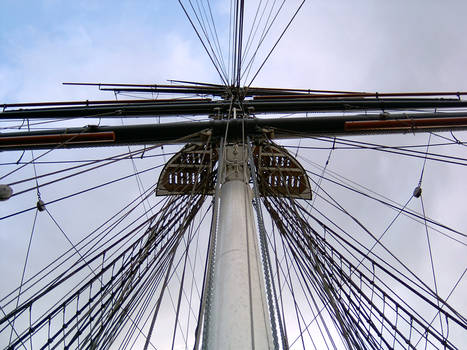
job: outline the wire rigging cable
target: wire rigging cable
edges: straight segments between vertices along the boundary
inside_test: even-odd
[[[84,334],[80,344],[92,344],[104,346],[114,340],[104,334],[112,334],[126,323],[123,318],[130,309],[137,307],[145,294],[145,289],[138,288],[139,285],[144,286],[151,281],[159,284],[163,273],[167,271],[169,261],[173,260],[176,249],[186,230],[204,201],[204,196],[196,195],[175,198],[169,201],[167,205],[155,216],[150,217],[146,222],[145,233],[121,253],[101,267],[100,271],[95,271],[85,283],[62,303],[53,309],[49,315],[57,315],[36,320],[15,339],[11,342],[11,346],[15,346],[41,329],[45,327],[50,329],[53,320],[65,314],[71,305],[76,305],[78,313],[62,325],[68,330],[63,334],[61,329],[52,334],[46,342],[61,343],[70,345],[77,341],[79,335]],[[31,314],[32,310],[39,299],[53,291],[78,274],[92,263],[106,257],[110,252],[109,247],[54,282],[49,287],[27,300],[0,320],[0,326],[4,327],[5,323],[13,317],[24,317]],[[84,300],[87,293],[91,296],[81,307],[79,299]],[[98,324],[92,322],[95,318],[101,320]],[[95,289],[96,284],[101,285],[100,289]],[[139,230],[143,229],[143,225],[139,225]],[[78,319],[78,314],[85,313]]]
[[[305,217],[314,218],[311,214],[299,208],[300,216],[291,215],[291,209],[284,207],[284,203],[271,196],[262,198],[276,226],[284,237],[288,240],[288,244],[305,279],[314,285],[315,291],[325,297],[325,288],[332,288],[331,292],[339,301],[338,308],[344,323],[339,328],[348,332],[352,343],[356,346],[362,346],[366,348],[379,348],[380,338],[387,348],[392,348],[392,342],[396,342],[403,346],[410,343],[414,349],[413,336],[409,336],[409,331],[422,336],[427,331],[426,341],[434,346],[442,344],[446,341],[442,332],[427,326],[428,322],[399,303],[376,284],[373,278],[352,264],[310,226]],[[465,329],[467,325],[465,320],[454,314],[443,314],[447,318],[456,322]],[[389,307],[395,312],[396,320],[388,318],[387,310],[383,311],[384,306]],[[379,326],[393,334],[391,341],[384,339],[389,335],[384,331],[379,331]],[[333,237],[340,239],[331,228],[326,226],[326,231],[332,233]],[[320,277],[316,271],[317,266],[326,274]],[[429,306],[441,311],[436,303],[430,302]],[[339,312],[327,305],[328,312],[332,313]],[[381,302],[376,303],[372,300],[375,296],[375,292]],[[317,261],[312,258],[312,249],[316,253]],[[453,344],[448,343],[447,348],[455,348]],[[353,248],[358,254],[362,254],[359,249]],[[317,219],[318,224],[323,227],[323,223]],[[348,272],[342,269],[347,266]],[[372,315],[379,315],[375,319]],[[382,268],[381,272],[388,271]],[[381,266],[373,261],[376,266]]]

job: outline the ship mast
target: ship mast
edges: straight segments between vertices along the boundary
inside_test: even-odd
[[[219,180],[222,184],[220,189],[218,229],[214,254],[212,280],[207,285],[209,289],[204,291],[210,296],[210,300],[205,311],[206,327],[203,348],[208,349],[232,348],[255,349],[273,349],[271,325],[266,297],[261,257],[253,211],[252,200],[252,191],[249,185],[250,176],[247,164],[247,148],[245,144],[230,144],[225,147],[221,159],[221,174]]]

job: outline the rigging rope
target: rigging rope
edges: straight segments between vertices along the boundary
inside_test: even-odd
[[[264,277],[265,277],[266,293],[268,304],[273,340],[274,349],[279,349],[278,336],[276,326],[275,306],[278,305],[276,296],[275,295],[275,290],[274,281],[270,279],[272,274],[271,263],[267,243],[266,234],[260,201],[259,190],[256,176],[257,172],[255,166],[253,158],[253,153],[251,147],[251,142],[248,136],[246,144],[248,149],[248,162],[250,170],[250,174],[253,185],[254,201],[253,203],[256,210],[259,232],[259,237]],[[280,317],[278,317],[279,330],[279,334],[284,346],[284,335],[282,322]]]
[[[33,319],[30,328],[23,330],[20,334],[12,343],[13,347],[30,337],[39,329],[49,328],[50,337],[47,341],[55,344],[60,343],[69,345],[79,340],[81,345],[88,344],[92,347],[99,346],[107,347],[115,338],[106,335],[119,329],[128,321],[124,315],[139,304],[143,293],[147,293],[147,289],[143,290],[137,288],[139,284],[145,285],[148,281],[161,276],[162,271],[166,270],[169,253],[173,255],[180,240],[204,201],[204,197],[199,195],[194,196],[182,196],[170,202],[159,214],[146,221],[149,226],[145,234],[128,247],[124,252],[119,254],[109,263],[102,266],[100,271],[95,271],[94,276],[60,304],[35,322]],[[9,320],[25,313],[31,315],[34,306],[41,297],[48,294],[74,276],[85,267],[90,267],[93,262],[100,258],[104,260],[108,248],[103,251],[52,284],[31,299],[24,301],[20,306],[0,320],[0,326]],[[63,329],[55,332],[51,329],[51,322],[61,313],[64,319]],[[72,303],[76,303],[75,314],[70,320],[66,315],[67,311]],[[79,298],[84,298],[85,293],[89,293],[89,300],[80,305]],[[161,251],[152,258],[150,253],[154,251],[159,246]],[[172,210],[181,203],[186,203],[178,210]],[[143,237],[147,237],[147,241],[143,244]],[[93,290],[97,282],[100,287]],[[148,265],[143,264],[144,259],[148,261]],[[79,339],[82,333],[88,333]],[[152,228],[152,222],[157,224]],[[97,319],[102,320],[96,324]],[[152,268],[154,264],[156,271]],[[116,270],[117,266],[122,266]]]
[[[447,348],[456,348],[439,331],[434,328],[425,320],[397,302],[394,298],[385,293],[372,278],[368,277],[355,266],[331,246],[326,240],[310,227],[306,220],[302,218],[305,213],[312,219],[312,215],[303,210],[298,217],[290,216],[291,210],[283,207],[285,202],[269,197],[264,197],[263,200],[276,226],[284,237],[289,241],[289,249],[292,249],[293,255],[300,265],[305,279],[313,283],[315,290],[325,298],[325,284],[317,289],[320,284],[316,284],[321,278],[316,275],[315,267],[319,266],[332,283],[327,286],[334,288],[329,290],[335,295],[338,302],[338,306],[344,316],[342,326],[352,335],[351,339],[355,346],[367,348],[379,348],[379,337],[384,347],[391,348],[396,342],[402,346],[409,344],[411,348],[414,348],[413,334],[423,335],[427,328],[426,342],[436,345],[446,344]],[[392,321],[387,317],[388,310],[381,309],[381,304],[374,301],[375,291],[383,303],[384,308],[389,307],[397,315]],[[467,328],[467,322],[454,314],[444,314],[445,318],[458,323],[462,328]],[[318,259],[313,266],[309,265],[313,262],[311,249],[316,250]],[[374,319],[381,319],[380,324],[381,330],[377,328]],[[360,285],[359,287],[352,276],[357,273]],[[391,342],[387,341],[383,335],[392,334]],[[347,273],[342,270],[342,263],[349,268]],[[326,227],[327,231],[334,235],[336,234],[330,227]],[[389,272],[378,264],[373,262],[382,271]],[[371,292],[371,297],[364,292],[362,287]],[[437,308],[436,303],[429,302],[432,308]],[[318,220],[320,226],[326,225]],[[360,250],[354,250],[360,254],[363,254]],[[328,312],[333,312],[328,306]],[[372,328],[366,328],[365,324]],[[302,254],[306,254],[301,259]],[[344,284],[348,288],[343,288]],[[437,311],[441,312],[441,307]]]

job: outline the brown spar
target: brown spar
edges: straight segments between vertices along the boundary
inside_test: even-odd
[[[74,101],[62,101],[58,102],[54,101],[48,102],[35,102],[21,103],[1,104],[0,107],[4,109],[10,108],[33,107],[58,106],[81,106],[104,105],[110,105],[133,104],[146,104],[162,102],[176,102],[185,101],[189,102],[212,101],[208,98],[181,98],[179,99],[153,99],[111,100],[96,100]]]
[[[27,146],[31,147],[38,146],[48,146],[61,145],[65,147],[68,144],[76,145],[82,143],[110,143],[115,141],[115,133],[110,131],[108,132],[103,132],[81,133],[41,135],[1,137],[0,140],[0,148],[8,148],[18,146]]]
[[[252,137],[268,135],[272,139],[294,138],[300,135],[353,135],[395,133],[418,132],[441,130],[467,130],[467,115],[463,113],[452,113],[448,115],[426,114],[421,115],[417,114],[410,115],[404,114],[394,115],[390,118],[378,116],[365,116],[297,118],[261,118],[226,120],[213,120],[201,122],[183,122],[156,124],[141,124],[130,126],[101,126],[78,128],[70,128],[59,130],[8,133],[0,134],[0,150],[12,150],[48,148],[59,146],[67,147],[110,146],[133,144],[175,143],[183,137],[185,142],[197,142],[200,138],[186,136],[198,134],[209,129],[213,139],[224,136],[228,125],[229,137],[233,139],[242,137],[245,133]]]
[[[467,127],[467,116],[463,117],[443,118],[402,119],[394,120],[382,120],[360,121],[346,121],[344,125],[344,131],[368,131],[401,130],[405,129],[414,130],[421,127],[425,128],[437,128],[441,125],[449,127],[449,126],[456,127]]]
[[[416,92],[404,93],[400,92],[394,93],[351,93],[326,94],[316,93],[305,93],[293,95],[277,95],[255,96],[254,98],[255,100],[264,99],[297,99],[320,98],[344,98],[367,97],[376,97],[374,98],[383,97],[418,97],[441,96],[447,96],[458,97],[467,95],[467,92]]]

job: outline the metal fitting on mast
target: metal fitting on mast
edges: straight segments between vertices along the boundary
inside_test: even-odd
[[[230,144],[225,147],[223,156],[224,158],[223,167],[224,165],[222,183],[235,180],[239,180],[248,183],[249,179],[247,168],[247,158],[248,160],[247,150],[245,146],[241,144]]]

